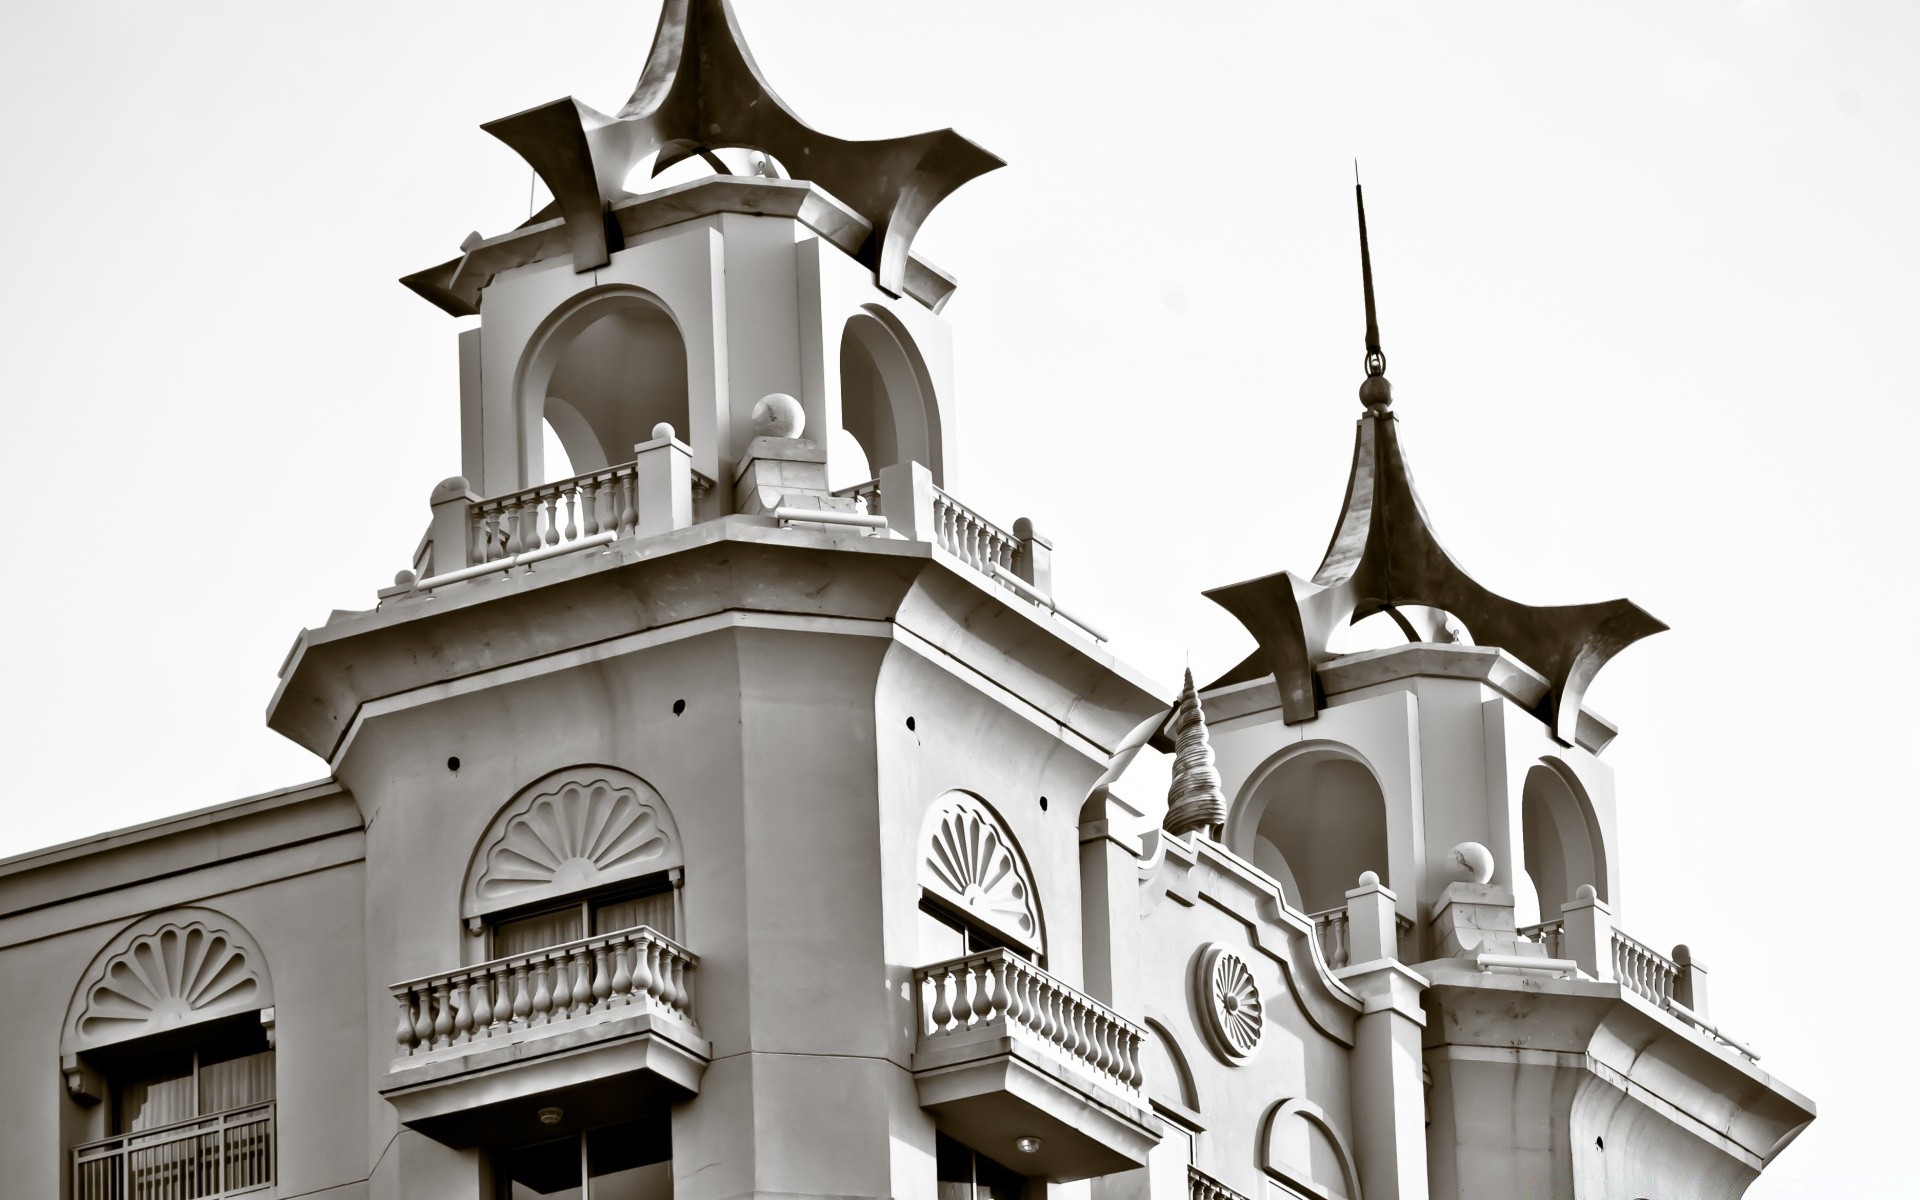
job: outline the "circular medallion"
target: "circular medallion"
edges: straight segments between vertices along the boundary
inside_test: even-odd
[[[1219,943],[1203,946],[1195,959],[1193,983],[1197,1021],[1215,1052],[1233,1066],[1249,1061],[1257,1050],[1264,1031],[1264,1006],[1250,968],[1241,957]]]

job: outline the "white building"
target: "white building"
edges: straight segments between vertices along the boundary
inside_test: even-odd
[[[461,341],[462,474],[437,486],[417,558],[375,605],[302,632],[283,668],[268,724],[332,765],[330,779],[0,862],[6,1194],[79,1200],[211,1197],[953,1197],[1056,1188],[1063,1197],[1659,1198],[1736,1196],[1814,1116],[1708,1014],[1705,970],[1615,930],[1619,859],[1605,720],[1582,705],[1595,671],[1659,623],[1626,601],[1540,610],[1481,589],[1434,542],[1405,468],[1372,316],[1352,478],[1327,559],[1310,579],[1280,574],[1211,591],[1259,643],[1249,659],[1178,702],[1102,649],[1097,616],[1052,599],[1049,543],[1025,522],[1000,527],[948,491],[955,404],[943,304],[955,282],[913,254],[913,233],[935,203],[999,160],[950,131],[861,144],[802,126],[761,81],[724,0],[670,0],[634,101],[611,117],[567,99],[486,126],[531,163],[557,199],[527,222],[405,282],[445,310],[482,319]],[[1111,789],[1138,753],[1178,754],[1165,827]],[[648,157],[711,160],[714,177],[637,195],[621,184]],[[1328,645],[1337,626],[1375,614],[1403,625],[1407,646],[1343,656]],[[541,452],[551,426],[579,476],[553,480]]]

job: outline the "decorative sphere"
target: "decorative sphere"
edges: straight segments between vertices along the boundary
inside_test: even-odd
[[[1597,890],[1592,884],[1581,884],[1576,891],[1576,900],[1583,903],[1598,901]]]
[[[805,428],[805,415],[803,407],[797,399],[784,393],[772,393],[759,400],[752,411],[752,425],[756,435],[797,439]]]
[[[1358,886],[1362,888],[1378,887],[1380,883],[1380,878],[1378,874],[1370,869],[1362,872],[1358,878]]]
[[[1469,841],[1455,846],[1451,852],[1449,874],[1456,879],[1481,884],[1488,884],[1493,877],[1494,861],[1491,851],[1483,845]]]
[[[1368,376],[1359,388],[1359,398],[1368,409],[1389,407],[1392,401],[1391,386],[1385,376]]]
[[[671,423],[662,421],[653,426],[650,437],[655,440],[666,440],[676,437],[675,430]]]

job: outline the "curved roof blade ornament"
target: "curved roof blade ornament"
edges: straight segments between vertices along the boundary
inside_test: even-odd
[[[1297,724],[1314,718],[1323,704],[1313,668],[1334,656],[1327,647],[1337,628],[1393,607],[1419,605],[1446,610],[1465,624],[1478,644],[1499,647],[1545,677],[1550,687],[1538,713],[1560,743],[1572,746],[1585,691],[1602,666],[1624,647],[1668,627],[1626,599],[1583,605],[1540,607],[1509,600],[1477,584],[1441,546],[1417,494],[1399,442],[1376,320],[1362,194],[1356,183],[1367,321],[1366,376],[1359,393],[1367,413],[1358,421],[1354,458],[1342,512],[1324,559],[1310,581],[1286,572],[1210,590],[1205,594],[1237,617],[1260,643],[1256,651],[1209,687],[1219,687],[1273,676],[1280,690],[1285,723]]]
[[[848,141],[816,131],[799,119],[771,89],[747,48],[728,0],[667,0],[649,57],[630,101],[612,117],[571,99],[556,101],[482,126],[522,155],[551,190],[570,233],[576,272],[603,266],[620,246],[618,229],[606,218],[607,205],[625,196],[624,181],[638,163],[657,150],[656,172],[688,157],[733,147],[757,150],[778,160],[794,178],[815,181],[872,226],[858,258],[875,271],[878,285],[893,295],[902,294],[912,240],[935,206],[969,180],[1005,164],[999,158],[949,129],[884,140]]]

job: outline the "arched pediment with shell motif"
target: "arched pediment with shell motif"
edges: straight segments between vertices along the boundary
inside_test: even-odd
[[[679,837],[665,802],[649,784],[630,773],[601,765],[566,769],[547,776],[526,787],[496,815],[479,841],[463,887],[462,916],[467,919],[560,898],[651,875],[684,863]]]
[[[950,792],[939,800],[928,815],[923,834],[919,876],[921,886],[997,935],[1044,952],[1044,937],[1031,874],[1013,838],[998,817],[978,798],[963,792]]]
[[[272,1007],[275,1003],[264,957],[256,941],[236,920],[206,908],[181,908],[145,917],[126,927],[99,952],[84,973],[71,1001],[63,1033],[62,1054],[79,1053],[181,1027]]]

